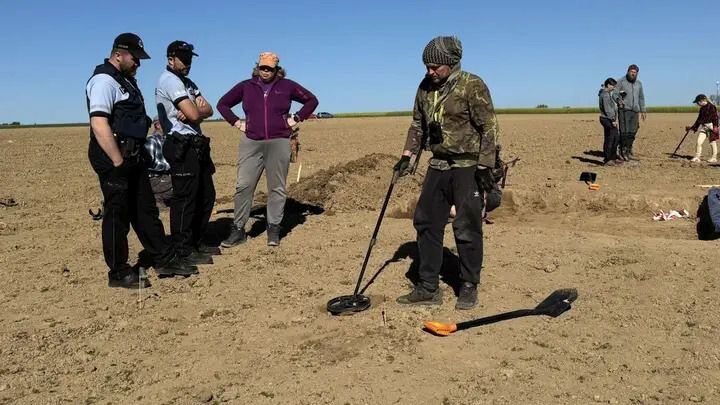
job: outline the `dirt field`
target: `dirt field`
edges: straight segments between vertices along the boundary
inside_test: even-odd
[[[455,312],[452,288],[443,283],[444,305],[435,309],[399,307],[394,300],[411,286],[406,275],[417,255],[411,216],[423,172],[398,184],[365,278],[378,274],[365,293],[373,298],[372,309],[351,317],[330,317],[323,308],[330,298],[351,292],[396,160],[404,141],[408,118],[334,119],[302,124],[302,179],[289,190],[296,203],[288,204],[289,231],[278,248],[268,248],[259,220],[250,233],[258,237],[218,257],[196,277],[159,280],[151,273],[152,288],[140,292],[108,288],[101,248],[99,223],[89,219],[88,208],[97,208],[100,199],[97,181],[87,161],[87,128],[0,130],[0,199],[15,199],[17,206],[0,205],[0,264],[5,287],[0,296],[0,403],[47,404],[72,403],[136,403],[159,404],[224,403],[253,404],[629,404],[720,403],[720,316],[716,306],[720,289],[716,242],[697,241],[694,220],[652,222],[651,210],[685,208],[693,214],[705,190],[694,185],[720,183],[718,168],[668,157],[694,115],[653,114],[641,128],[636,148],[643,163],[638,167],[598,167],[602,136],[596,115],[500,116],[505,155],[523,159],[511,172],[502,208],[492,215],[496,224],[485,226],[485,260],[480,291],[481,306],[469,312]],[[460,321],[508,310],[533,307],[553,290],[575,286],[581,295],[571,311],[555,319],[529,317],[464,331],[443,339],[421,331],[422,320]],[[219,210],[232,209],[238,135],[225,124],[212,122],[204,128],[213,138]],[[232,212],[222,212],[212,217],[210,240],[218,241],[227,234]],[[445,271],[450,275],[458,269],[450,226],[446,233]],[[591,192],[577,177],[585,170],[597,171],[601,190]],[[680,155],[692,154],[695,140],[688,137]],[[133,233],[131,258],[140,247]],[[294,184],[298,165],[292,165],[289,177]]]

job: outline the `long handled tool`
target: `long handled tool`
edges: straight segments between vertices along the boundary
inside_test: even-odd
[[[394,187],[400,176],[400,172],[395,170],[382,206],[377,222],[371,238],[353,294],[337,297],[330,300],[327,304],[327,311],[334,315],[350,314],[363,311],[369,308],[371,304],[370,298],[359,293],[364,274],[374,245],[388,204]]]
[[[447,336],[452,333],[458,331],[511,319],[528,316],[543,315],[550,316],[554,318],[571,309],[571,304],[578,298],[577,289],[561,289],[555,291],[533,309],[524,309],[508,312],[464,322],[456,324],[449,324],[431,321],[424,322],[424,326],[426,330],[438,336]]]
[[[670,157],[672,158],[676,157],[677,152],[690,132],[690,129],[688,129],[682,139],[673,152]]]

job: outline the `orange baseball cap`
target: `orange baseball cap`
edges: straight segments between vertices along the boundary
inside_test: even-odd
[[[258,66],[268,66],[274,68],[279,64],[279,59],[277,55],[271,52],[264,52],[259,55]]]

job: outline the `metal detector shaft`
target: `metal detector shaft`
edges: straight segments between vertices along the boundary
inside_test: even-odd
[[[375,245],[377,236],[388,204],[395,185],[400,175],[400,171],[394,171],[393,176],[383,203],[377,222],[370,241],[356,285],[353,295],[357,295],[359,292],[361,284],[371,253],[373,246]]]
[[[677,152],[690,132],[688,129],[680,142],[677,146],[674,151],[671,155],[671,159],[675,157]]]
[[[534,309],[522,309],[509,312],[499,314],[477,319],[475,320],[458,323],[456,325],[458,330],[462,330],[478,326],[490,324],[506,320],[522,317],[534,315],[542,315]]]

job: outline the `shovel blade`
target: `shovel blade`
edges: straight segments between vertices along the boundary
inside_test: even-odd
[[[557,317],[571,308],[571,304],[579,297],[576,289],[560,289],[555,291],[539,304],[536,306],[535,311],[539,314],[545,315],[553,317]]]
[[[457,331],[457,324],[448,324],[432,321],[425,321],[424,326],[426,330],[438,336],[446,336]]]

